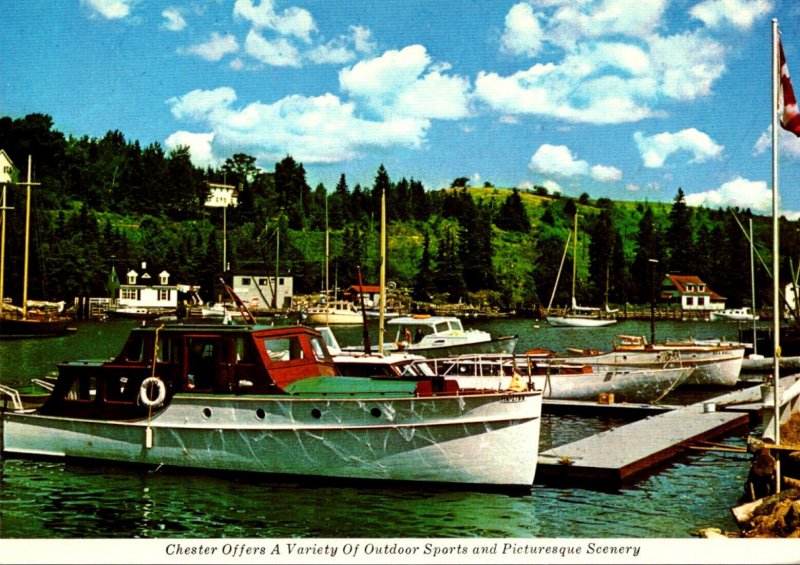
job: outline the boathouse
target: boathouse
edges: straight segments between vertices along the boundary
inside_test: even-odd
[[[662,301],[670,305],[676,305],[685,311],[715,311],[724,309],[726,299],[708,287],[708,285],[697,276],[693,275],[667,274],[662,282],[660,297]]]
[[[356,304],[360,304],[361,298],[362,292],[367,306],[371,307],[379,302],[381,289],[379,285],[351,285],[342,292],[343,296],[348,300]]]
[[[231,286],[238,297],[254,311],[265,311],[273,309],[291,309],[293,305],[293,277],[285,276],[278,276],[276,284],[276,276],[263,274],[244,274],[232,275],[232,282]]]

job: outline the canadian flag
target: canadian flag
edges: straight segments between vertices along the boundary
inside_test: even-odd
[[[787,67],[782,45],[779,40],[780,72],[780,87],[778,95],[778,109],[781,126],[788,131],[789,131],[800,137],[800,114]]]

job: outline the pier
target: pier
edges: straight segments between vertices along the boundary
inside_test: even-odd
[[[549,484],[558,483],[579,484],[588,488],[615,489],[687,450],[691,444],[712,439],[750,423],[751,418],[765,409],[760,385],[734,391],[690,405],[678,407],[662,407],[663,411],[640,420],[567,444],[539,453],[536,481]],[[781,388],[785,390],[800,377],[793,376],[781,378]],[[634,405],[633,409],[643,412],[642,406]]]

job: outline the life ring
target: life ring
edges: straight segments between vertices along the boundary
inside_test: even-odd
[[[165,383],[159,377],[148,377],[141,383],[139,398],[142,405],[153,408],[157,408],[161,406],[165,400],[167,392]],[[149,393],[150,389],[154,386],[156,388],[157,394],[155,398],[151,400]]]

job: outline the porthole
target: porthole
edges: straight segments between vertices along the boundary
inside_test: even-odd
[[[382,415],[382,413],[380,409],[376,407],[373,407],[370,412],[373,417],[378,418]]]
[[[262,409],[260,408],[256,410],[256,417],[260,420],[264,420],[266,415],[265,411]]]
[[[212,414],[212,412],[210,408],[207,407],[203,409],[202,413],[205,418],[210,418]]]
[[[313,417],[316,419],[320,419],[322,414],[320,410],[316,408],[313,408],[311,412],[312,417]]]

